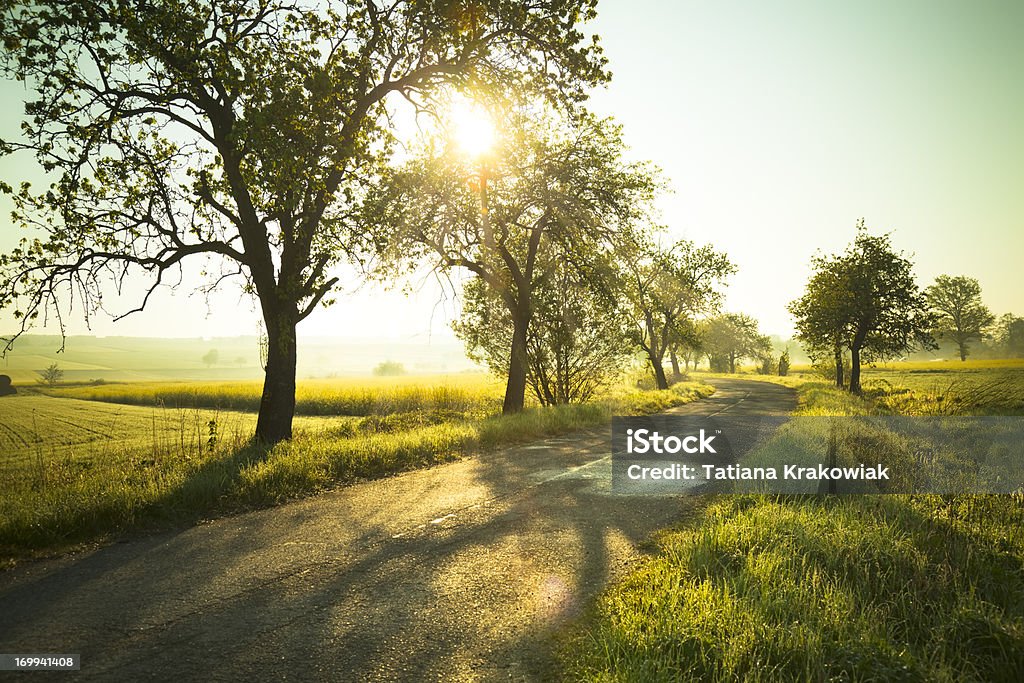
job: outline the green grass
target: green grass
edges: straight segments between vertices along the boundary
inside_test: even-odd
[[[960,495],[820,496],[724,495],[703,497],[691,522],[660,534],[643,567],[606,591],[590,614],[569,634],[563,652],[564,678],[589,681],[1020,681],[1024,675],[1024,495]],[[797,387],[800,415],[934,414],[1013,414],[1023,392],[1001,381],[1018,367],[995,366],[966,369],[971,381],[951,368],[942,371],[953,387],[939,392],[896,385],[892,372],[909,374],[910,367],[875,369],[865,397],[852,396],[811,377],[764,378]],[[999,384],[999,391],[976,392],[988,384]]]
[[[533,409],[508,417],[434,407],[398,412],[411,404],[389,403],[386,415],[297,418],[295,439],[265,451],[248,443],[256,416],[246,413],[188,408],[146,408],[28,394],[0,399],[0,438],[5,446],[0,464],[0,561],[9,562],[32,554],[57,552],[79,543],[99,540],[131,530],[186,523],[210,516],[272,504],[344,484],[453,460],[477,451],[605,423],[611,415],[658,411],[711,394],[711,386],[683,382],[662,393],[621,388],[590,404]],[[428,388],[419,387],[417,396],[429,396]]]
[[[720,498],[706,510],[698,527],[664,534],[658,542],[658,556],[602,598],[594,627],[577,641],[570,662],[573,679],[607,681],[777,681],[781,680],[894,681],[1017,681],[1024,668],[1024,582],[1021,577],[1024,548],[1024,511],[1019,502],[997,497],[973,500],[970,512],[958,501],[867,496],[787,499],[764,496],[735,496]]]

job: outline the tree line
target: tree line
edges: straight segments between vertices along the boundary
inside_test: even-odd
[[[418,267],[471,273],[459,332],[476,356],[508,377],[504,413],[522,410],[528,386],[543,404],[587,400],[636,347],[646,355],[660,388],[668,385],[662,363],[697,338],[696,322],[718,310],[721,285],[734,266],[711,246],[657,243],[650,206],[663,184],[651,165],[626,161],[620,128],[585,111],[588,90],[611,78],[598,40],[581,29],[596,13],[596,0],[434,2],[361,0],[318,6],[279,0],[159,0],[142,4],[40,2],[0,4],[1,73],[27,86],[21,135],[0,142],[0,155],[29,154],[49,177],[44,186],[0,184],[14,202],[14,217],[31,235],[0,259],[0,305],[20,321],[19,334],[39,321],[55,321],[63,332],[69,314],[99,314],[128,280],[146,283],[139,304],[117,318],[145,308],[156,288],[179,281],[183,263],[205,260],[206,292],[237,276],[259,303],[265,331],[260,353],[266,372],[255,437],[268,444],[291,437],[295,403],[296,325],[337,295],[339,265],[351,264],[389,280]],[[402,157],[394,118],[401,107],[444,126],[445,102],[458,92],[485,103],[502,118],[502,147],[485,168],[473,167],[438,137]],[[739,351],[722,351],[732,364]]]
[[[966,360],[974,344],[985,339],[996,342],[1005,356],[1024,355],[1024,320],[1009,313],[998,320],[982,302],[980,285],[976,279],[965,276],[939,275],[933,284],[923,289],[918,286],[910,257],[892,247],[890,234],[871,235],[862,218],[856,225],[856,237],[842,254],[815,256],[812,260],[813,273],[802,296],[788,306],[796,322],[797,336],[813,360],[831,362],[836,386],[859,394],[861,390],[861,371],[863,363],[903,356],[916,350],[935,350],[943,340],[954,344],[961,360]]]
[[[474,356],[507,377],[503,412],[519,412],[529,391],[544,405],[586,400],[637,352],[643,355],[659,388],[667,388],[666,358],[676,377],[701,355],[718,371],[734,371],[742,359],[756,359],[763,369],[783,365],[749,316],[721,313],[722,288],[735,267],[716,247],[684,241],[666,243],[651,206],[665,184],[654,166],[628,160],[620,126],[586,112],[588,91],[611,78],[599,41],[581,27],[596,16],[596,0],[425,2],[410,0],[353,0],[319,7],[282,0],[156,0],[144,4],[0,1],[1,72],[30,91],[19,137],[0,141],[0,155],[29,154],[49,176],[45,186],[0,184],[13,201],[16,221],[32,232],[17,248],[0,257],[0,305],[21,322],[16,336],[39,321],[54,320],[63,332],[67,315],[106,312],[112,294],[130,279],[147,285],[137,305],[117,317],[144,309],[156,288],[178,282],[183,263],[204,259],[207,292],[236,277],[258,302],[266,332],[260,351],[266,372],[255,437],[266,444],[290,438],[295,407],[297,325],[338,293],[337,267],[347,263],[386,281],[424,266],[444,275],[468,273],[457,330]],[[858,385],[860,362],[928,341],[926,295],[910,288],[909,263],[893,256],[887,241],[862,233],[848,255],[820,259],[805,302],[795,306],[803,340],[815,354],[852,355],[851,388]],[[444,132],[447,102],[459,92],[488,106],[503,134],[487,158],[470,160],[440,134],[410,146],[398,138],[395,120],[401,107]]]

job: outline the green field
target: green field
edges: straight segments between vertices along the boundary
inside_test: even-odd
[[[565,679],[587,681],[1019,681],[1024,673],[1024,497],[1020,495],[891,495],[887,496],[733,495],[695,497],[693,518],[681,527],[663,532],[656,540],[654,552],[640,569],[606,591],[590,614],[568,635],[563,657]],[[767,379],[798,387],[801,415],[925,414],[1020,415],[1022,365],[1018,361],[968,367],[895,365],[869,369],[864,399],[840,392],[812,375]]]
[[[477,451],[607,422],[612,414],[653,413],[710,394],[710,386],[684,382],[667,391],[642,391],[622,385],[590,404],[530,409],[519,415],[504,417],[499,414],[502,384],[482,374],[450,377],[321,381],[302,384],[300,391],[305,411],[317,414],[295,418],[295,438],[266,451],[250,443],[256,414],[224,407],[244,408],[258,405],[259,385],[253,383],[123,384],[94,387],[67,387],[0,398],[0,487],[0,563],[40,552],[55,552],[78,543],[100,540],[130,530],[191,521],[236,510],[269,505],[361,479],[378,477],[457,458]],[[116,399],[138,405],[108,402]]]

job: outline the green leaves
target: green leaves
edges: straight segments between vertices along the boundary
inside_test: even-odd
[[[862,218],[858,223],[856,238],[842,255],[818,256],[811,262],[815,269],[804,296],[788,305],[795,318],[799,337],[814,358],[833,353],[841,363],[842,348],[849,349],[858,368],[862,353],[866,360],[896,356],[917,347],[934,348],[930,331],[935,323],[924,296],[915,281],[910,260],[892,247],[889,235],[874,236],[868,233]],[[856,368],[851,378],[851,391],[859,391]]]

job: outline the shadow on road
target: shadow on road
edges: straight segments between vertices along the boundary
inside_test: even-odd
[[[550,675],[549,636],[638,558],[637,547],[653,530],[679,522],[699,503],[695,497],[636,497],[613,495],[606,486],[610,463],[594,463],[610,453],[608,430],[602,429],[551,439],[384,480],[362,484],[278,508],[240,515],[178,532],[111,546],[79,557],[29,564],[0,579],[0,598],[6,610],[0,626],[0,650],[8,652],[81,652],[81,679],[122,680],[126,678],[228,680],[247,678],[291,680],[537,680]],[[794,405],[792,390],[763,382],[718,381],[717,396],[682,408],[692,414],[786,412]]]

